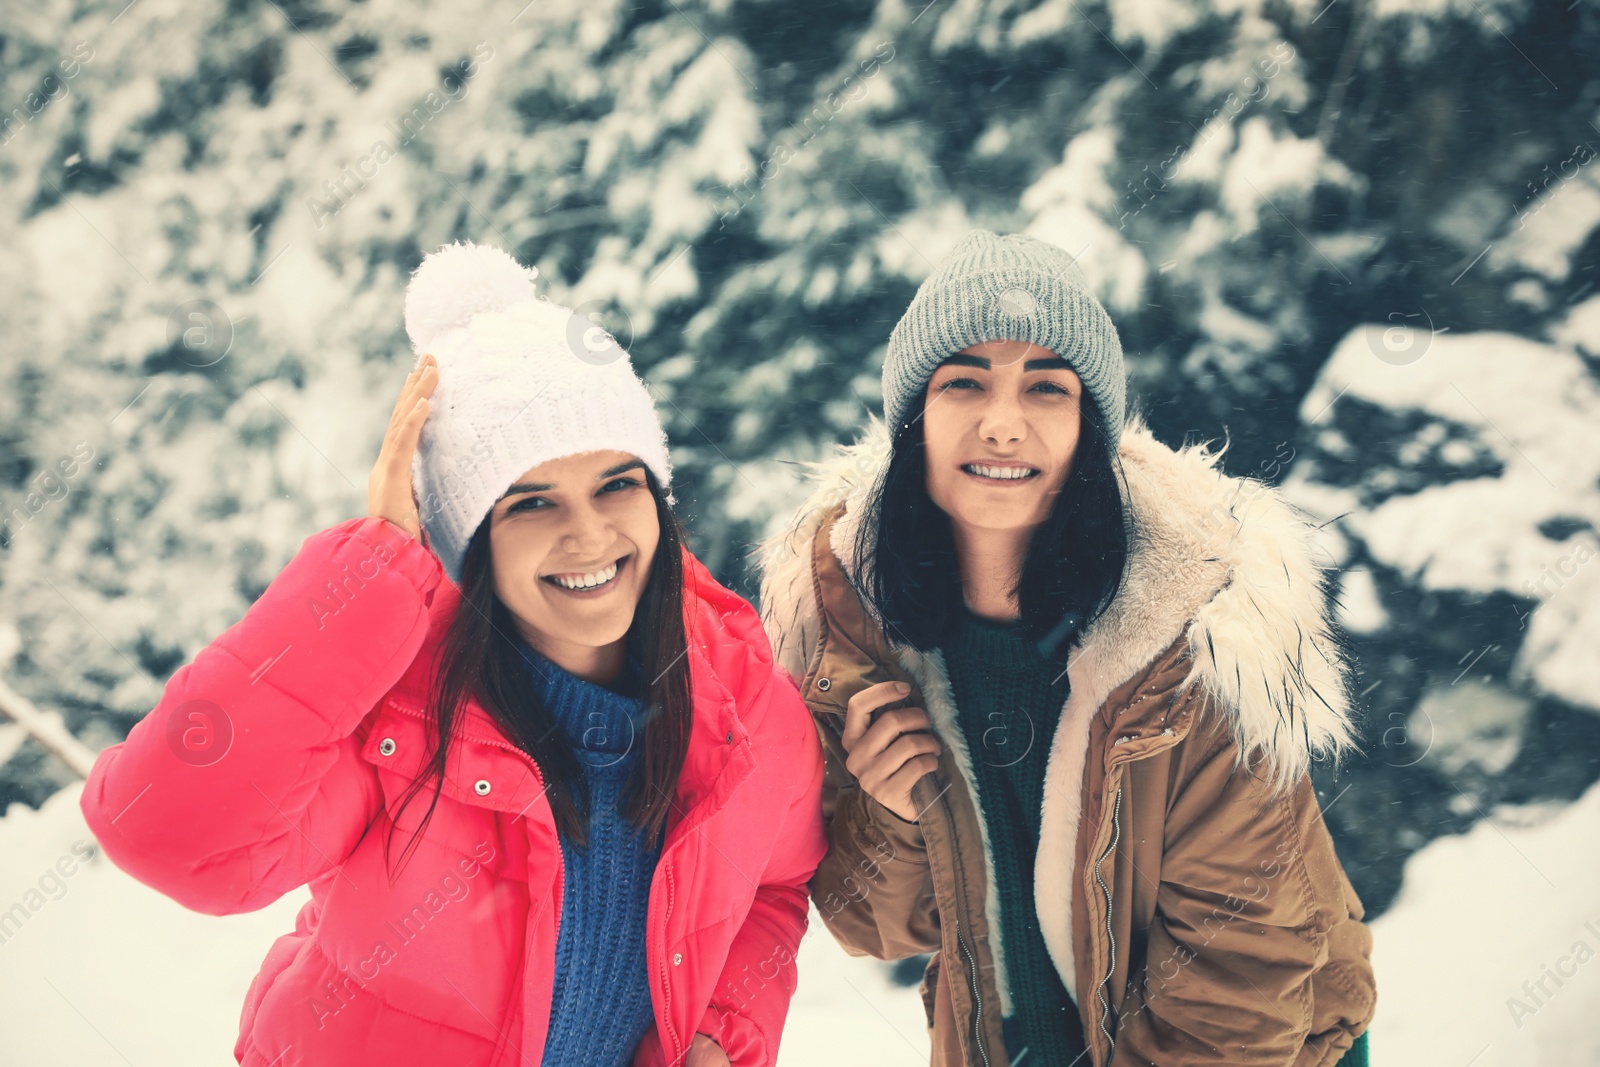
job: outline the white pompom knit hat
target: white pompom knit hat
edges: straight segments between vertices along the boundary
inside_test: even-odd
[[[535,293],[536,269],[523,267],[502,250],[470,243],[454,243],[426,256],[413,275],[406,293],[405,325],[417,357],[432,353],[440,374],[412,467],[421,520],[431,546],[453,581],[459,583],[467,545],[494,503],[524,472],[547,461],[585,452],[615,450],[638,456],[665,489],[671,483],[667,441],[652,399],[623,349],[593,323]]]

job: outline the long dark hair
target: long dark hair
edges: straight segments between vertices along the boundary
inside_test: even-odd
[[[461,602],[440,643],[428,713],[432,728],[430,758],[399,801],[401,810],[431,781],[435,784],[428,809],[401,857],[402,866],[419,842],[441,794],[449,747],[462,705],[469,698],[478,702],[510,740],[532,757],[541,772],[559,833],[580,848],[586,843],[589,799],[581,764],[550,711],[540,699],[529,676],[526,650],[510,610],[496,597],[487,517],[469,541],[462,566]],[[655,503],[661,533],[651,568],[626,639],[628,654],[643,667],[646,713],[640,754],[621,802],[621,813],[653,841],[660,841],[687,751],[693,714],[684,614],[683,532],[654,473],[645,468],[644,476]],[[385,844],[386,861],[394,830],[392,822]]]
[[[1129,553],[1121,486],[1121,465],[1107,445],[1106,422],[1091,396],[1082,394],[1080,408],[1080,433],[1073,467],[1044,522],[1033,532],[1014,593],[1019,599],[1024,632],[1039,645],[1041,653],[1051,658],[1073,645],[1086,627],[1108,607],[1121,583]],[[926,489],[924,394],[907,413],[907,421],[894,436],[890,459],[862,516],[857,532],[856,557],[864,561],[863,590],[892,639],[926,652],[952,639],[963,605],[961,574],[949,516],[933,502]]]

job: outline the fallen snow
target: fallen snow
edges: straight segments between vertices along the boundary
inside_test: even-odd
[[[1574,843],[1600,841],[1599,783],[1569,807],[1503,808],[1465,834],[1436,840],[1410,858],[1400,896],[1373,926],[1380,1002],[1372,1033],[1373,1056],[1381,1064],[1452,1064],[1476,1067],[1587,1067],[1600,1061],[1600,962],[1600,852]],[[305,893],[292,894],[261,912],[218,919],[190,912],[130,879],[98,855],[66,877],[0,949],[0,999],[7,1007],[5,1063],[70,1063],[78,1067],[198,1067],[230,1062],[240,1003],[270,941],[289,929]],[[813,925],[799,954],[800,980],[780,1054],[783,1067],[926,1064],[929,1051],[917,991],[891,986],[880,963],[846,957],[812,914]],[[0,908],[21,902],[59,860],[92,840],[78,812],[79,785],[58,792],[37,812],[18,804],[0,821]]]
[[[189,911],[122,873],[97,851],[86,864],[77,857],[94,842],[78,807],[80,783],[53,794],[38,812],[15,803],[0,823],[0,913],[19,905],[30,914],[20,928],[5,926],[0,945],[0,1002],[6,1009],[0,1064],[71,1064],[75,1067],[212,1067],[231,1062],[244,995],[273,939],[293,928],[295,914],[309,894],[302,889],[255,913],[218,918]],[[783,1067],[827,1066],[922,1067],[929,1057],[923,1010],[917,991],[890,984],[883,964],[846,956],[812,913],[811,926],[798,956],[800,979],[779,1057]]]
[[[1600,553],[1600,495],[1600,386],[1574,349],[1495,332],[1451,336],[1402,324],[1360,326],[1342,339],[1300,407],[1303,423],[1318,424],[1338,401],[1356,397],[1396,411],[1416,410],[1470,429],[1504,467],[1498,476],[1466,478],[1392,496],[1364,510],[1349,493],[1310,482],[1297,465],[1284,487],[1294,501],[1327,519],[1340,514],[1339,529],[1362,540],[1371,556],[1427,590],[1458,590],[1483,594],[1499,591],[1535,601],[1514,675],[1573,704],[1600,709],[1600,565],[1590,565]],[[1588,525],[1555,540],[1539,531],[1550,520]]]
[[[1566,808],[1504,809],[1462,835],[1437,839],[1408,860],[1401,893],[1389,910],[1373,923],[1379,1006],[1370,1041],[1374,1062],[1382,1064],[1432,1064],[1480,1067],[1591,1067],[1600,1060],[1600,961],[1600,851],[1588,846],[1600,839],[1600,787],[1599,783]]]

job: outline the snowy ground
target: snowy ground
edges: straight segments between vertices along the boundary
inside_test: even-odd
[[[1600,1062],[1600,961],[1600,849],[1600,784],[1595,784],[1575,803],[1564,807],[1502,808],[1462,836],[1438,838],[1408,861],[1399,898],[1374,925],[1380,1009],[1372,1038],[1374,1060],[1386,1064],[1431,1064],[1464,1067],[1589,1067]]]
[[[54,794],[39,812],[14,804],[0,824],[0,914],[17,904],[38,907],[20,928],[5,926],[0,945],[0,1003],[5,1005],[4,1037],[0,1039],[0,1067],[70,1064],[77,1067],[211,1067],[231,1062],[240,1006],[252,977],[273,939],[291,928],[306,893],[293,893],[258,913],[220,918],[193,913],[129,878],[98,853],[86,864],[79,860],[93,840],[78,810],[79,785]],[[891,986],[880,963],[846,957],[814,916],[799,958],[801,980],[780,1054],[782,1067],[830,1066],[916,1067],[928,1061],[922,1006],[915,990]]]
[[[1569,807],[1504,810],[1464,835],[1437,840],[1410,860],[1401,897],[1374,927],[1381,1006],[1371,1039],[1377,1063],[1494,1067],[1580,1067],[1600,1062],[1600,962],[1600,852],[1574,843],[1600,841],[1599,784]],[[231,1061],[239,1004],[271,939],[292,926],[299,893],[255,914],[220,919],[191,913],[129,879],[100,856],[83,865],[76,852],[90,842],[73,787],[55,794],[39,813],[17,804],[0,823],[0,905],[44,901],[0,948],[0,1000],[7,1008],[0,1067],[66,1062],[79,1067],[210,1067]],[[783,1067],[924,1064],[928,1053],[916,991],[892,987],[878,964],[846,957],[814,920],[800,957],[800,986],[783,1043]]]

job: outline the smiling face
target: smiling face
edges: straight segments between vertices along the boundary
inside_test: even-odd
[[[622,451],[599,451],[550,460],[522,474],[494,505],[488,519],[495,593],[515,617],[525,641],[558,666],[593,681],[605,682],[622,667],[625,639],[650,574],[660,536],[660,517],[640,459]]]
[[[1020,341],[991,341],[970,347],[939,364],[928,384],[923,415],[927,490],[932,500],[958,526],[973,530],[1029,531],[1047,519],[1057,495],[1070,473],[1080,434],[1081,380],[1065,361],[1048,350]]]

